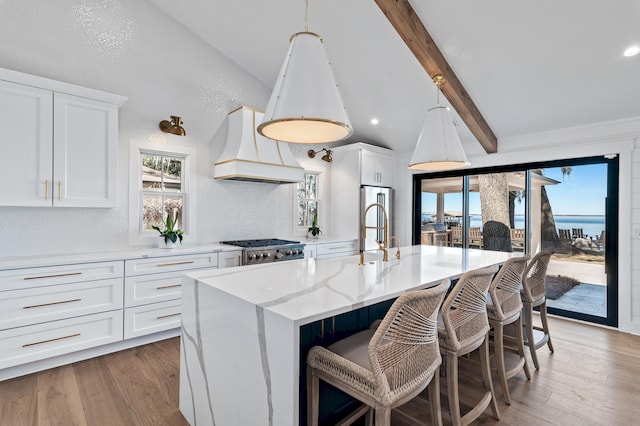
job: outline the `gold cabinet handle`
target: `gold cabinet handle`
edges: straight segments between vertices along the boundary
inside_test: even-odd
[[[172,288],[181,287],[181,284],[177,284],[175,285],[171,285],[156,287],[156,290],[160,290]]]
[[[173,266],[177,265],[190,264],[194,263],[194,261],[184,261],[180,262],[175,262],[167,263],[157,264],[155,265],[159,267],[166,266]]]
[[[23,280],[29,280],[42,279],[49,278],[64,277],[69,276],[80,275],[83,273],[81,272],[75,272],[73,273],[69,273],[59,274],[40,276],[28,277],[24,277]]]
[[[61,181],[58,181],[57,188],[58,186],[58,201],[62,200],[61,199]]]
[[[159,316],[155,319],[162,319],[175,316],[179,316],[181,314],[179,313],[175,313],[173,314],[169,314],[161,316]]]
[[[48,180],[45,180],[45,200],[48,200]]]
[[[60,301],[47,303],[34,305],[24,306],[23,309],[29,309],[48,306],[55,305],[68,303],[81,301],[83,299],[77,298],[79,299],[75,299]]]
[[[78,333],[77,333],[70,335],[46,340],[22,345],[23,348],[37,345],[56,341],[70,338],[79,336],[82,334]]]

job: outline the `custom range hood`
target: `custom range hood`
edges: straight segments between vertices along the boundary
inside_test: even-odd
[[[304,169],[297,161],[292,154],[287,143],[275,141],[264,137],[257,133],[256,128],[262,121],[263,112],[243,106],[228,114],[228,132],[225,146],[218,162],[214,163],[214,179],[219,180],[230,180],[275,183],[297,183],[304,181]]]

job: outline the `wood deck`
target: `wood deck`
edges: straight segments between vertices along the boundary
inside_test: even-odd
[[[18,378],[0,382],[0,425],[172,425],[186,425],[178,409],[179,367],[179,337]],[[495,381],[502,421],[497,422],[487,413],[473,424],[530,425],[590,425],[635,424],[640,417],[640,336],[633,336],[604,328],[551,317],[551,333],[556,352],[551,355],[546,348],[539,349],[540,371],[532,370],[532,380],[528,382],[522,373],[509,381],[513,403],[510,407],[502,401],[500,388]],[[397,426],[428,424],[428,403],[419,397],[393,412],[392,425]],[[474,396],[471,386],[463,389],[462,399]],[[448,412],[446,395],[442,394],[443,412]],[[444,423],[448,424],[449,420],[445,413]]]

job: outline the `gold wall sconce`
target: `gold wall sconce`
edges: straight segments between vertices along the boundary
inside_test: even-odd
[[[159,127],[161,130],[163,132],[172,134],[182,136],[186,135],[186,131],[182,126],[183,122],[182,122],[180,117],[176,116],[170,116],[171,120],[164,120],[159,123]]]
[[[315,155],[320,152],[324,151],[327,153],[321,157],[322,160],[326,162],[331,163],[333,159],[332,158],[332,151],[325,148],[322,149],[317,151],[312,150],[311,148],[308,152],[308,156],[311,158],[315,158]]]

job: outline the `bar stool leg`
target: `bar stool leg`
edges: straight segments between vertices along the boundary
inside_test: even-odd
[[[523,325],[522,318],[520,315],[514,323],[516,343],[517,344],[518,352],[520,357],[523,361],[523,367],[527,380],[531,380],[531,377],[527,362],[524,348],[523,331]]]
[[[497,368],[497,372],[505,401],[508,405],[511,405],[510,395],[507,382],[505,361],[504,354],[504,334],[503,325],[500,321],[493,324],[494,328],[494,344]]]
[[[555,352],[552,344],[550,335],[549,331],[547,315],[546,300],[540,305],[540,314],[543,331],[545,335],[547,338],[547,344],[550,351],[551,353]]]
[[[536,352],[535,343],[533,332],[532,313],[532,304],[524,302],[523,304],[524,322],[524,326],[526,330],[527,340],[527,345],[529,348],[532,359],[536,370],[539,370],[539,365]]]

